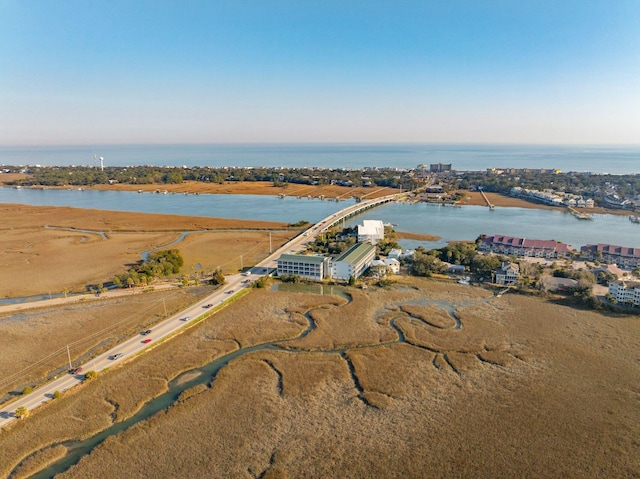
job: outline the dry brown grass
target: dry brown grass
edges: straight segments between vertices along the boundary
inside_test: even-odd
[[[112,281],[115,275],[125,272],[130,265],[140,261],[142,252],[167,244],[177,239],[180,231],[227,229],[247,229],[284,228],[282,223],[259,222],[165,215],[137,214],[82,209],[12,205],[0,205],[0,232],[2,239],[0,246],[0,267],[8,280],[0,282],[0,297],[18,297],[38,294],[59,293],[65,288],[71,291],[83,291],[88,284],[106,283]],[[237,272],[241,264],[240,254],[244,266],[253,265],[269,253],[269,239],[267,231],[223,232],[208,231],[187,236],[183,241],[172,247],[178,248],[185,259],[184,274],[210,271],[220,266],[227,273]],[[293,231],[272,233],[273,248],[297,233]],[[47,225],[51,227],[80,229],[97,232],[91,233],[58,229],[44,229]],[[107,241],[98,232],[107,232]]]
[[[96,185],[89,188],[110,191],[135,191],[154,192],[158,190],[176,193],[225,194],[236,194],[269,195],[276,196],[283,193],[288,196],[319,197],[323,195],[328,198],[335,198],[346,199],[355,196],[371,199],[396,193],[400,190],[384,187],[345,187],[334,185],[317,186],[297,184],[290,184],[286,187],[275,187],[272,182],[226,182],[221,184],[187,181],[180,184],[154,185],[131,185],[125,184],[103,185]]]
[[[12,476],[12,479],[21,479],[29,477],[51,464],[64,457],[67,453],[67,448],[61,445],[58,445],[39,451],[35,454],[27,459],[17,468]]]
[[[180,250],[185,262],[184,271],[193,272],[212,271],[219,268],[226,274],[233,274],[238,272],[241,268],[256,264],[268,256],[270,245],[270,236],[268,231],[228,231],[224,232],[207,232],[190,234],[181,242],[174,246]],[[299,233],[284,231],[271,233],[271,245],[274,250]]]
[[[395,232],[397,240],[404,239],[422,241],[437,241],[441,238],[438,236],[418,233],[406,232],[397,231]]]
[[[0,175],[0,184],[5,185],[10,182],[11,182],[24,179],[30,176],[30,175],[25,174],[21,173],[3,173],[1,174]]]
[[[147,293],[114,299],[69,304],[64,306],[35,309],[0,315],[0,349],[3,359],[0,363],[0,397],[13,388],[39,382],[45,374],[67,365],[67,344],[73,361],[90,351],[100,352],[108,348],[163,319],[165,304],[168,312],[177,311],[191,304],[212,288],[195,288]]]
[[[339,307],[331,306],[315,309],[309,313],[318,327],[305,337],[287,343],[286,347],[297,348],[311,350],[317,349],[332,350],[341,349],[358,345],[376,344],[396,340],[396,335],[392,330],[371,320],[375,316],[381,305],[372,297],[359,290],[354,289],[350,293],[353,300]]]
[[[334,298],[295,293],[256,291],[210,319],[122,368],[118,368],[38,411],[0,436],[0,451],[11,459],[0,471],[5,476],[21,458],[65,437],[81,437],[131,413],[147,398],[162,391],[170,377],[237,347],[294,336],[306,328],[299,313],[306,311],[320,319],[315,337],[308,347],[333,346],[356,341],[346,352],[259,351],[239,357],[221,370],[211,388],[193,388],[172,408],[106,441],[61,477],[342,477],[453,477],[531,478],[636,477],[640,474],[640,419],[638,378],[640,374],[640,322],[635,318],[605,316],[516,295],[492,298],[482,289],[418,280],[405,280],[394,288],[354,293],[354,302],[342,305]],[[459,330],[434,328],[402,311],[402,307],[423,305],[424,300],[454,303],[464,326]],[[389,322],[391,318],[415,345],[403,344],[380,345],[382,337],[397,335]],[[351,329],[363,328],[362,340],[353,339]],[[428,317],[428,307],[412,311]],[[330,341],[330,330],[338,337]]]
[[[542,209],[563,210],[564,208],[551,206],[527,201],[523,199],[502,195],[497,193],[485,192],[485,194],[491,203],[499,207],[516,207],[534,209]],[[486,206],[486,203],[480,192],[474,191],[460,191],[464,196],[461,204]]]

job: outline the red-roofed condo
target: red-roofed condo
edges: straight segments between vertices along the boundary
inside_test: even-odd
[[[573,250],[572,246],[553,240],[543,240],[519,238],[499,235],[484,237],[477,250],[485,253],[492,252],[509,255],[548,258],[546,259],[566,258],[570,256]]]
[[[595,260],[617,264],[620,268],[631,269],[640,266],[640,248],[632,248],[598,243],[600,244],[589,244],[581,247],[580,251],[583,258],[594,261]]]

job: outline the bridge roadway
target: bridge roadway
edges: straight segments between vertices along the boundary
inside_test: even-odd
[[[155,325],[148,335],[137,335],[80,365],[82,372],[77,374],[62,374],[37,389],[6,404],[0,408],[0,429],[16,419],[15,412],[18,407],[24,406],[30,411],[51,400],[56,391],[63,392],[81,383],[84,379],[84,373],[91,371],[99,372],[109,367],[126,361],[152,347],[161,340],[169,337],[199,318],[212,314],[219,306],[223,306],[243,289],[265,274],[270,273],[277,268],[277,258],[284,253],[295,253],[304,250],[306,243],[314,239],[320,234],[345,219],[382,204],[398,200],[405,194],[401,193],[359,202],[325,218],[288,242],[245,273],[226,276],[226,284],[207,297],[178,313]],[[117,354],[122,355],[115,359],[109,359]]]

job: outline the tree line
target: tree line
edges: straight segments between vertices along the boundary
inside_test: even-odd
[[[209,183],[222,183],[226,181],[248,182],[257,181],[269,181],[278,186],[284,186],[289,183],[312,185],[325,185],[333,183],[345,186],[373,186],[412,189],[419,185],[408,171],[401,172],[393,170],[354,170],[338,168],[332,169],[298,168],[272,168],[268,167],[250,168],[218,167],[166,167],[152,166],[106,167],[102,170],[96,167],[84,166],[40,166],[28,168],[27,172],[30,176],[7,183],[13,186],[89,186],[101,184],[119,183],[139,185],[146,184],[179,184],[185,181],[193,181]]]

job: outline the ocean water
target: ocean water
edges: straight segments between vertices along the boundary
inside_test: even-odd
[[[455,170],[482,170],[492,167],[537,168],[549,168],[571,171],[618,174],[640,174],[640,146],[564,146],[542,145],[470,145],[448,144],[259,144],[186,144],[182,145],[106,145],[84,146],[18,147],[0,147],[0,165],[95,165],[92,155],[103,156],[105,165],[120,166],[143,165],[169,166],[306,167],[349,168],[379,167],[412,168],[421,163],[450,163]]]

